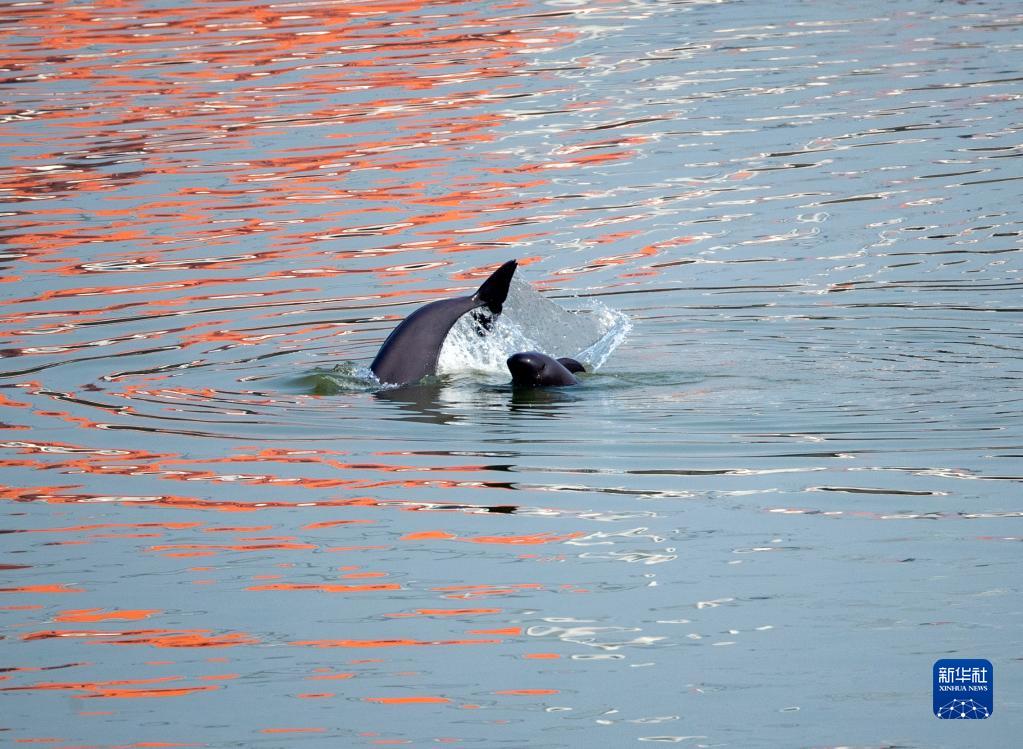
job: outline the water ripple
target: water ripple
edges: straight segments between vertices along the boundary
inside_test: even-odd
[[[327,0],[169,7],[145,0],[87,5],[31,0],[0,9],[0,130],[0,335],[0,502],[7,555],[2,571],[5,725],[13,741],[69,745],[477,743],[560,747],[645,741],[700,746],[814,745],[823,715],[837,745],[889,746],[885,725],[901,725],[900,747],[947,743],[941,724],[918,711],[921,683],[905,682],[951,652],[1004,660],[1018,574],[1021,368],[1019,11],[1012,3],[922,2],[842,8],[824,4],[541,0],[502,4]],[[395,323],[424,302],[467,293],[511,256],[534,295],[568,310],[608,310],[617,334],[588,352],[599,369],[576,388],[527,393],[508,388],[499,350],[481,373],[458,363],[431,386],[382,393],[361,375]],[[547,345],[592,344],[568,323],[542,331]],[[975,726],[987,746],[1013,743],[998,718]]]

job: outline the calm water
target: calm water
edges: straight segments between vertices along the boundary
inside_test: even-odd
[[[1012,747],[1023,729],[1023,610],[1020,593],[1023,502],[1021,203],[1023,19],[1017,2],[671,2],[667,0],[356,1],[174,4],[152,0],[42,1],[0,8],[3,282],[0,400],[3,526],[0,742],[82,747],[625,746],[658,741],[690,747]],[[347,361],[365,367],[396,322],[425,301],[464,293],[509,257],[521,260],[518,278],[570,309],[598,303],[629,316],[632,333],[581,388],[525,395],[473,374],[409,393],[325,392],[314,373]],[[995,713],[988,721],[938,721],[931,713],[931,664],[942,657],[989,658],[996,668]]]

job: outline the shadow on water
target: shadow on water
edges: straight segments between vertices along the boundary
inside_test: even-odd
[[[416,384],[384,388],[365,369],[345,360],[331,369],[319,369],[289,380],[286,388],[319,396],[341,396],[371,393],[374,402],[395,407],[381,417],[435,424],[450,424],[462,422],[484,409],[490,412],[527,413],[531,416],[554,418],[567,415],[570,406],[585,401],[598,392],[633,386],[632,377],[625,379],[614,375],[596,374],[585,376],[581,385],[568,387],[524,388],[496,381],[493,375],[481,377],[468,373],[457,375],[431,376]]]
[[[515,388],[510,385],[494,385],[485,383],[435,382],[375,391],[372,397],[379,403],[393,405],[394,409],[382,417],[417,422],[439,424],[454,424],[477,420],[480,411],[484,410],[489,413],[526,414],[533,417],[556,418],[571,416],[573,406],[586,400],[586,393],[578,388]]]
[[[586,400],[586,391],[585,386],[562,387],[520,387],[510,386],[510,398],[508,402],[509,410],[513,414],[517,412],[527,412],[532,416],[538,416],[548,418],[556,418],[568,414],[572,406]]]
[[[428,383],[374,391],[373,397],[376,401],[393,405],[398,410],[390,412],[399,419],[418,422],[440,424],[452,424],[462,420],[461,416],[451,408],[451,403],[442,398],[446,386],[441,383]]]
[[[371,394],[374,401],[382,405],[393,404],[402,416],[413,415],[415,421],[443,424],[456,423],[484,410],[491,412],[526,413],[532,416],[557,417],[569,412],[578,404],[600,399],[628,397],[631,391],[653,388],[673,390],[687,389],[715,378],[728,379],[733,376],[726,373],[672,371],[602,372],[581,374],[579,385],[560,387],[518,387],[493,374],[473,371],[428,377],[416,384],[382,388],[366,368],[345,360],[331,369],[318,369],[278,384],[285,390],[319,396],[347,396]]]

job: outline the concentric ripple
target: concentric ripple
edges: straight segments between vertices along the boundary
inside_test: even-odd
[[[67,747],[464,745],[562,747],[671,743],[695,747],[952,746],[948,725],[923,711],[936,658],[989,658],[999,675],[998,713],[970,725],[976,746],[1012,746],[1011,703],[1020,681],[1015,630],[1023,471],[1021,332],[1020,10],[1013,2],[764,3],[613,0],[204,2],[200,3],[26,1],[1,8],[0,178],[0,462],[5,552],[0,588],[4,739]],[[510,257],[531,305],[488,351],[462,340],[438,382],[384,391],[362,376],[387,333],[420,304],[472,291]],[[593,364],[579,387],[530,391],[507,388],[502,356],[526,343]]]

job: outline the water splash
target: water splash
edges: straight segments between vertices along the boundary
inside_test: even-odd
[[[588,307],[575,311],[567,310],[541,295],[526,282],[515,280],[512,284],[501,315],[496,319],[489,334],[481,337],[472,315],[466,315],[458,320],[446,338],[439,357],[438,374],[452,380],[449,384],[456,387],[478,378],[504,382],[508,380],[507,357],[519,351],[536,350],[555,356],[570,356],[579,360],[590,372],[598,370],[625,339],[633,325],[626,314],[613,310],[596,300],[589,300]],[[374,391],[380,389],[380,383],[368,367],[352,361],[342,361],[330,370],[316,370],[299,378],[300,389],[319,395]]]
[[[575,311],[567,310],[541,295],[527,283],[516,279],[511,285],[502,315],[497,319],[490,334],[481,338],[471,317],[466,315],[455,324],[445,341],[439,357],[438,370],[439,374],[453,374],[467,371],[507,376],[506,358],[515,352],[532,350],[540,351],[556,357],[570,356],[579,360],[591,371],[599,369],[626,337],[632,323],[624,313],[612,310],[592,299],[588,308]]]
[[[302,392],[309,392],[316,395],[333,395],[343,393],[369,392],[379,389],[380,385],[368,366],[360,365],[354,362],[345,360],[339,363],[329,370],[318,369],[304,375],[297,379],[296,383]]]
[[[588,365],[595,371],[601,368],[619,345],[624,342],[632,328],[632,321],[625,313],[608,308],[602,302],[595,302],[592,313],[597,319],[599,325],[606,331],[601,337],[578,354],[575,358]]]

